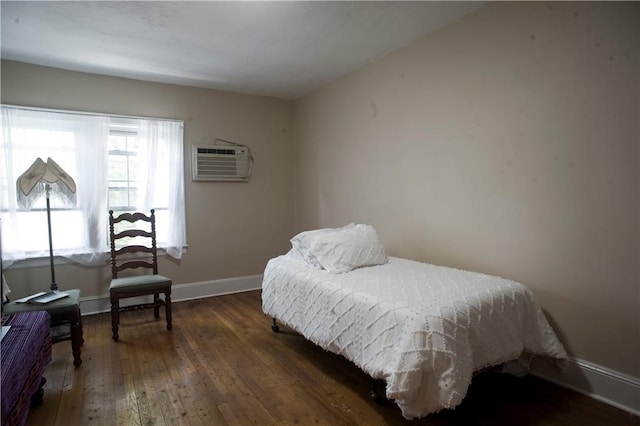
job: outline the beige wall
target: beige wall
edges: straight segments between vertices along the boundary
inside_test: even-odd
[[[185,185],[188,252],[179,264],[161,258],[160,271],[172,278],[175,284],[192,283],[225,278],[261,274],[268,259],[285,251],[293,228],[292,102],[259,97],[71,72],[13,62],[3,61],[1,69],[1,103],[50,108],[89,111],[128,115],[184,119],[185,165]],[[213,142],[214,138],[221,138],[248,145],[255,160],[252,177],[248,183],[191,182],[190,143]],[[56,279],[62,288],[81,288],[83,298],[108,294],[110,271],[106,268],[86,268],[73,265],[58,265],[56,269]],[[48,267],[26,269],[10,268],[6,275],[15,297],[42,290],[42,283],[50,283]]]
[[[495,274],[524,283],[532,289],[571,355],[640,378],[640,204],[640,128],[640,3],[590,3],[494,2],[461,20],[297,101],[294,110],[296,154],[296,231],[321,226],[338,226],[352,221],[374,224],[391,255]]]

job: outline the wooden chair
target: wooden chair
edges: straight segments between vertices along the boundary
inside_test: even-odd
[[[109,210],[109,218],[112,278],[110,286],[111,313],[112,325],[112,337],[115,342],[119,339],[118,331],[121,311],[153,307],[155,318],[159,318],[159,307],[164,303],[166,315],[167,330],[172,330],[171,291],[172,281],[168,278],[158,274],[155,221],[155,212],[152,208],[149,216],[139,212],[133,213],[123,213],[116,217],[113,216],[113,210]],[[153,302],[120,307],[120,299],[140,296],[153,295]],[[153,274],[119,276],[120,271],[139,268],[151,269]],[[125,228],[116,232],[116,225],[125,222],[117,228]],[[164,301],[159,297],[160,293],[164,293]],[[139,240],[143,240],[145,245],[138,244]],[[146,228],[143,230],[141,224]]]

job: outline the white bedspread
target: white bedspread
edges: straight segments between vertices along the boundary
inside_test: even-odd
[[[521,284],[497,277],[391,257],[388,264],[357,269],[341,275],[313,269],[285,255],[269,260],[264,273],[262,295],[264,312],[292,328],[322,348],[344,356],[374,378],[385,380],[387,397],[396,401],[406,419],[424,416],[442,409],[456,407],[465,396],[474,371],[518,358],[524,353],[542,355],[564,359],[566,353],[529,290]]]

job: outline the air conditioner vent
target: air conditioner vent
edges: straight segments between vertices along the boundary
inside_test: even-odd
[[[192,145],[192,177],[194,181],[248,181],[251,173],[251,165],[252,161],[249,149],[245,146],[240,146]]]

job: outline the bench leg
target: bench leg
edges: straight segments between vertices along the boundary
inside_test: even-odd
[[[84,338],[82,322],[80,319],[80,342],[82,346],[84,343]],[[80,317],[81,319],[81,316]]]
[[[81,346],[83,342],[83,336],[81,314],[79,309],[74,312],[72,317],[70,326],[71,338],[72,352],[74,360],[74,366],[78,367],[82,364],[81,355]]]
[[[112,337],[115,342],[119,339],[118,331],[119,321],[119,300],[117,296],[112,292],[110,296],[111,302],[111,309],[112,331]]]
[[[41,377],[40,382],[39,388],[36,391],[31,397],[30,404],[30,408],[36,408],[41,406],[43,402],[44,394],[44,386],[46,382],[47,381],[45,377]]]

